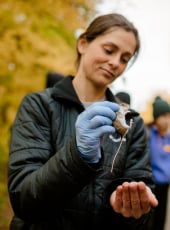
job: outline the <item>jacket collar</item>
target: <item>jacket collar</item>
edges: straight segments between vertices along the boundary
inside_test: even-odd
[[[75,102],[76,103],[81,104],[81,103],[76,93],[72,84],[72,81],[74,77],[70,75],[65,77],[63,77],[65,78],[61,80],[56,84],[54,86],[52,92],[52,97],[57,100],[59,99],[66,100],[71,102]]]
[[[75,103],[79,105],[79,106],[83,106],[76,93],[73,86],[72,81],[74,77],[70,75],[68,77],[67,75],[64,79],[60,80],[57,84],[56,83],[52,89],[52,96],[55,100],[66,101],[70,103]],[[109,88],[106,91],[106,96],[107,100],[114,102],[116,102],[114,95],[112,93]]]
[[[65,77],[57,83],[56,83],[52,89],[52,97],[57,101],[61,101],[61,102],[71,106],[73,105],[77,107],[78,108],[80,112],[84,110],[84,106],[83,105],[79,99],[78,96],[75,91],[73,86],[72,81],[74,77],[70,75],[69,75]],[[117,103],[115,97],[109,88],[107,88],[106,93],[106,98],[108,101],[115,102]],[[130,113],[127,114],[126,117],[136,116],[140,115],[137,112],[131,109],[130,108]]]

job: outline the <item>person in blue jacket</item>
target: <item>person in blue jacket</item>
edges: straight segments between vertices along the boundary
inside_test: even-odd
[[[158,200],[159,204],[155,209],[153,216],[152,228],[149,229],[158,230],[164,230],[165,223],[166,217],[166,213],[168,198],[168,190],[170,182],[170,130],[169,132],[170,124],[170,106],[168,102],[160,97],[161,96],[156,96],[153,102],[153,122],[148,125],[148,141],[150,150],[151,158],[151,164],[153,172],[153,178],[156,185],[155,190],[155,194]]]
[[[140,45],[138,32],[134,25],[122,15],[111,13],[112,14],[101,15],[95,18],[77,40],[77,63],[75,76],[66,76],[52,87],[25,96],[19,107],[12,129],[10,144],[10,151],[8,167],[8,186],[10,201],[14,212],[14,216],[11,222],[10,229],[49,230],[57,229],[64,230],[83,230],[91,229],[95,230],[124,229],[128,230],[137,229],[144,229],[150,216],[151,211],[158,203],[153,192],[154,187],[148,149],[144,122],[138,113],[134,110],[122,111],[108,86],[123,73],[130,62],[138,56]],[[124,133],[118,131],[118,124],[126,128]],[[117,121],[117,117],[121,117],[121,121]],[[133,126],[129,124],[133,118]]]

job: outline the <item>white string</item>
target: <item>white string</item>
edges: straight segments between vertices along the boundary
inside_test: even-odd
[[[124,139],[124,138],[126,135],[128,131],[128,129],[123,135],[121,138],[121,140],[117,150],[114,157],[112,161],[111,170],[111,174],[113,170],[114,163],[119,152]],[[112,141],[113,141],[113,140],[112,139]]]

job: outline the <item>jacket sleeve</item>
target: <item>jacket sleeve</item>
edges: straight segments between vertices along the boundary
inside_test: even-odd
[[[147,137],[145,125],[143,119],[139,116],[138,115],[135,119],[131,129],[129,132],[128,137],[128,151],[126,163],[123,177],[128,178],[130,178],[136,181],[144,181],[152,190],[154,187],[151,165],[150,160],[150,153],[149,148],[147,142]]]
[[[24,219],[33,221],[47,218],[62,209],[72,197],[76,194],[99,173],[99,170],[91,167],[80,158],[76,148],[75,137],[71,140],[57,152],[53,153],[51,141],[51,136],[50,121],[48,113],[48,105],[49,101],[44,99],[39,94],[31,94],[24,98],[20,106],[14,123],[11,131],[10,150],[8,169],[8,187],[11,203],[14,211],[17,216]]]

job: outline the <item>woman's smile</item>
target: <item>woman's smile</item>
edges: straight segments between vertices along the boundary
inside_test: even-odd
[[[109,70],[105,68],[101,67],[99,68],[103,71],[102,72],[104,75],[105,76],[108,78],[112,78],[113,79],[114,78],[115,80],[115,77],[113,73]]]

